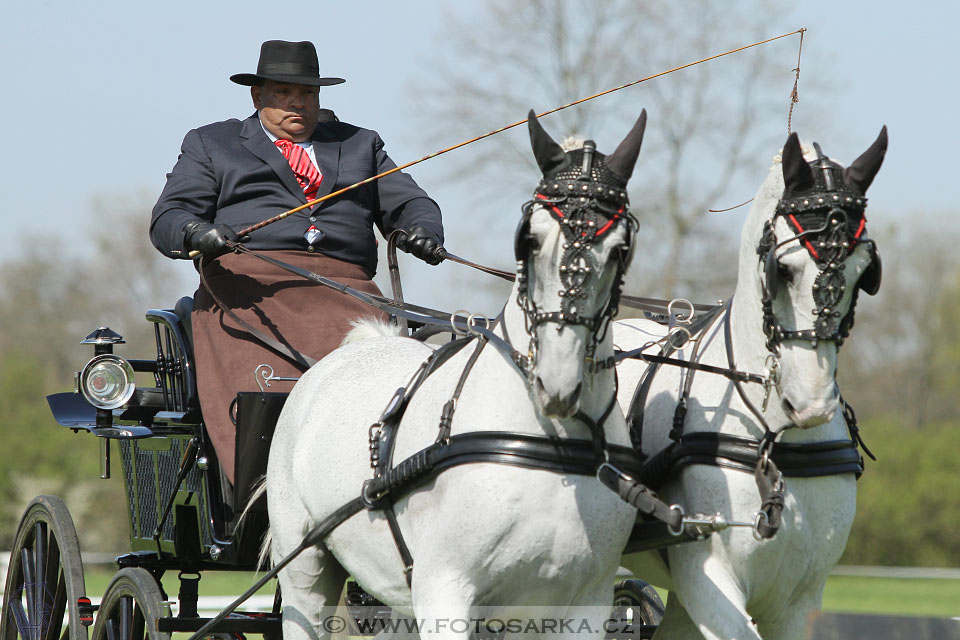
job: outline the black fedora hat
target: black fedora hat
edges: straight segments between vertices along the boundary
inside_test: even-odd
[[[308,41],[292,42],[273,40],[262,43],[256,74],[234,74],[229,79],[238,84],[249,86],[255,85],[264,80],[314,86],[326,86],[339,84],[345,82],[344,78],[328,77],[320,77],[318,59],[314,44]]]

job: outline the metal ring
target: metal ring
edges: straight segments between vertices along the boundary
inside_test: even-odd
[[[757,511],[752,531],[753,537],[758,541],[764,541],[765,539],[759,532],[759,528],[762,520],[765,525],[769,526],[769,518],[766,512],[762,511]]]
[[[685,515],[684,508],[678,504],[674,504],[669,507],[671,511],[675,511],[679,513],[681,518],[679,527],[675,530],[672,526],[668,524],[668,530],[670,534],[676,537],[682,535],[684,531],[684,523],[683,519]]]
[[[675,348],[680,349],[689,342],[693,340],[692,335],[688,328],[685,326],[676,326],[668,333],[667,343]],[[687,338],[679,344],[673,341],[673,336],[679,333],[683,333]]]
[[[370,488],[372,484],[372,480],[367,479],[362,483],[360,499],[365,509],[370,510],[374,510],[380,508],[383,499],[390,491],[386,491],[376,496],[370,496]]]
[[[483,322],[482,327],[485,331],[489,330],[489,318],[482,314],[478,313],[473,313],[467,316],[467,324],[466,331],[474,335],[480,336],[482,333],[475,328],[480,326],[476,319],[481,319]]]
[[[675,298],[668,303],[667,309],[668,315],[672,318],[676,317],[676,322],[683,324],[691,324],[695,310],[692,302],[684,298]],[[684,316],[682,320],[680,315],[673,312],[673,306],[675,303],[680,304],[685,303],[689,309],[689,315]]]
[[[469,333],[469,326],[461,330],[456,323],[457,316],[462,316],[468,321],[471,314],[468,310],[462,310],[462,309],[454,312],[450,317],[450,324],[455,335],[462,336],[467,336]]]

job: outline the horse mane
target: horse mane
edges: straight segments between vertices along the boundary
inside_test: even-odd
[[[355,320],[350,323],[353,328],[345,336],[341,343],[341,346],[367,339],[375,337],[396,337],[401,335],[400,328],[388,321],[384,321],[376,318],[369,317]]]
[[[566,152],[580,149],[584,147],[585,140],[582,136],[573,135],[565,137],[560,146]]]

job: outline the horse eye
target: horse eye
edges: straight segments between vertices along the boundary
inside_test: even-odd
[[[777,266],[777,272],[779,278],[786,282],[793,282],[793,272],[786,266],[782,263],[778,261]]]

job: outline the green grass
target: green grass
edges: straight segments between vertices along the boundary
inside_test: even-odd
[[[848,576],[830,576],[824,594],[823,607],[824,611],[941,617],[960,617],[960,580],[940,579],[859,577]]]
[[[960,617],[960,580],[909,578],[885,578],[837,575],[829,577],[824,595],[823,610],[833,612],[868,613],[884,615],[902,615],[944,617]],[[254,574],[243,572],[205,572],[200,583],[200,595],[221,595],[238,596],[256,580]],[[111,569],[104,567],[86,569],[85,576],[88,595],[100,596],[114,573]],[[162,580],[169,597],[175,598],[179,588],[176,572],[168,572]],[[270,582],[257,593],[273,593],[274,582]]]
[[[238,596],[251,586],[261,576],[248,572],[232,572],[211,571],[203,573],[199,585],[200,596],[217,595]],[[115,572],[112,568],[104,566],[91,567],[85,568],[84,575],[87,595],[98,597],[102,595]],[[179,583],[176,571],[170,571],[165,573],[162,579],[162,584],[169,598],[175,599],[179,590]],[[276,581],[270,581],[256,594],[273,594]]]

